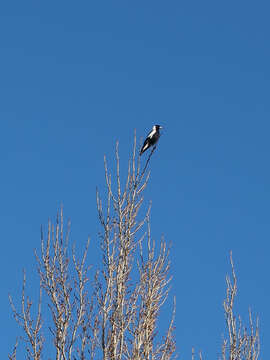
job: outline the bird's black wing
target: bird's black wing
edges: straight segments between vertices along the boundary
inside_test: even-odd
[[[147,137],[144,142],[141,148],[140,153],[141,154],[148,149],[149,145],[149,137]],[[146,145],[147,147],[144,149],[144,148]]]

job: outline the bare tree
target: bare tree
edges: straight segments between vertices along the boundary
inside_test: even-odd
[[[169,249],[163,238],[157,243],[151,238],[150,217],[150,206],[144,207],[143,195],[149,180],[148,166],[155,149],[154,147],[141,169],[140,157],[136,155],[136,137],[134,137],[134,146],[128,166],[127,176],[124,180],[120,172],[120,162],[117,143],[116,150],[116,167],[115,176],[111,176],[105,157],[106,202],[102,201],[100,194],[97,190],[97,207],[99,220],[101,225],[100,244],[102,259],[96,272],[88,264],[88,251],[90,244],[89,239],[80,260],[76,255],[74,247],[69,245],[69,226],[64,232],[63,210],[57,217],[55,226],[49,222],[47,234],[41,233],[41,247],[40,254],[36,253],[40,282],[39,299],[34,312],[33,302],[26,294],[26,274],[23,275],[23,284],[19,311],[10,295],[10,302],[15,319],[22,329],[24,335],[17,339],[9,360],[17,360],[18,341],[22,343],[26,359],[40,360],[48,355],[48,343],[52,342],[56,360],[89,359],[120,360],[125,359],[168,360],[176,357],[176,344],[174,336],[175,299],[172,308],[171,318],[165,335],[158,332],[158,322],[161,308],[168,296],[169,291],[170,273]],[[226,324],[228,335],[223,342],[221,356],[221,360],[258,360],[260,347],[259,339],[258,320],[255,325],[250,310],[249,315],[249,328],[243,327],[241,318],[236,316],[233,309],[237,290],[237,280],[231,255],[232,278],[226,277],[227,289],[224,305]],[[50,316],[44,314],[46,308],[47,304]],[[192,360],[195,360],[195,352],[192,348]],[[199,360],[204,357],[199,352]]]
[[[232,270],[232,280],[228,275],[226,278],[227,287],[226,296],[224,303],[224,307],[226,323],[228,335],[228,339],[224,339],[222,350],[222,360],[258,360],[260,351],[259,332],[258,319],[257,319],[254,327],[254,321],[252,317],[251,310],[249,310],[249,327],[244,327],[240,316],[235,316],[233,308],[235,299],[237,292],[237,280],[232,257],[232,253],[230,253],[230,258]]]
[[[112,177],[105,162],[105,174],[107,193],[106,205],[103,210],[101,197],[97,191],[97,205],[99,218],[102,228],[100,236],[101,242],[102,260],[99,268],[89,282],[91,268],[87,265],[88,257],[89,239],[81,260],[76,257],[74,248],[70,251],[69,236],[69,225],[65,235],[62,210],[57,218],[56,225],[49,223],[46,239],[42,231],[40,256],[36,253],[40,283],[40,299],[35,312],[32,308],[33,302],[25,295],[26,277],[24,273],[20,311],[16,308],[10,296],[10,301],[15,319],[22,328],[24,335],[21,339],[27,359],[40,360],[44,355],[44,350],[48,343],[48,328],[52,339],[56,359],[61,360],[102,358],[106,360],[127,359],[171,359],[175,352],[175,340],[173,336],[175,305],[172,309],[172,318],[167,331],[163,336],[157,331],[157,323],[161,307],[168,296],[170,277],[169,250],[163,238],[157,247],[150,234],[150,207],[145,209],[145,215],[138,214],[143,202],[143,194],[149,179],[148,166],[155,149],[153,148],[143,168],[140,167],[140,157],[136,156],[136,136],[124,186],[121,182],[119,153],[116,145],[116,176]],[[15,360],[18,346],[17,342],[9,358]],[[50,316],[43,316],[44,306],[47,302]]]
[[[250,308],[249,310],[249,322],[248,327],[244,327],[240,316],[235,315],[234,310],[234,305],[237,292],[237,280],[231,251],[230,253],[230,259],[232,274],[232,278],[227,275],[226,278],[226,297],[223,304],[225,313],[226,327],[226,335],[223,341],[221,355],[218,359],[223,360],[258,360],[260,352],[259,325],[257,317],[255,325]],[[195,360],[195,350],[192,348],[192,360]],[[203,359],[201,351],[199,354],[199,360]]]

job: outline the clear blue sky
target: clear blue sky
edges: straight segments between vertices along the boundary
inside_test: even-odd
[[[40,225],[55,217],[57,209],[63,204],[66,217],[72,220],[72,239],[80,247],[90,235],[94,242],[99,231],[95,202],[95,188],[104,186],[103,154],[111,155],[116,140],[120,141],[121,161],[126,165],[135,127],[139,137],[144,137],[155,122],[164,125],[164,131],[151,165],[151,177],[146,200],[153,200],[152,233],[157,240],[162,234],[173,244],[172,261],[173,284],[172,293],[177,296],[176,334],[178,350],[183,359],[191,359],[191,346],[203,351],[206,359],[216,359],[220,352],[224,327],[222,301],[225,294],[225,274],[230,271],[229,250],[233,251],[239,283],[238,310],[245,320],[249,305],[259,315],[261,327],[262,358],[270,358],[269,340],[270,330],[270,260],[270,172],[269,168],[270,96],[269,1],[263,1],[120,1],[5,1],[0,2],[0,125],[1,187],[0,191],[1,285],[1,352],[6,358],[18,330],[9,310],[7,293],[17,294],[21,287],[21,269],[26,268],[29,280],[33,279],[33,248],[39,248]]]

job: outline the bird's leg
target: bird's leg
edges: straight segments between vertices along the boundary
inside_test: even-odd
[[[153,154],[156,148],[156,144],[152,149],[151,153],[149,154],[151,155],[149,155],[144,168],[142,172],[141,173],[141,177],[140,175],[139,182],[140,182],[143,177],[145,173],[151,158],[151,157]]]

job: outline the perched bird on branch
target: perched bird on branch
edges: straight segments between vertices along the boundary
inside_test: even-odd
[[[140,155],[142,155],[149,147],[154,146],[157,142],[160,136],[159,130],[163,127],[159,125],[154,125],[151,132],[148,135],[144,142],[142,147],[140,151]]]

